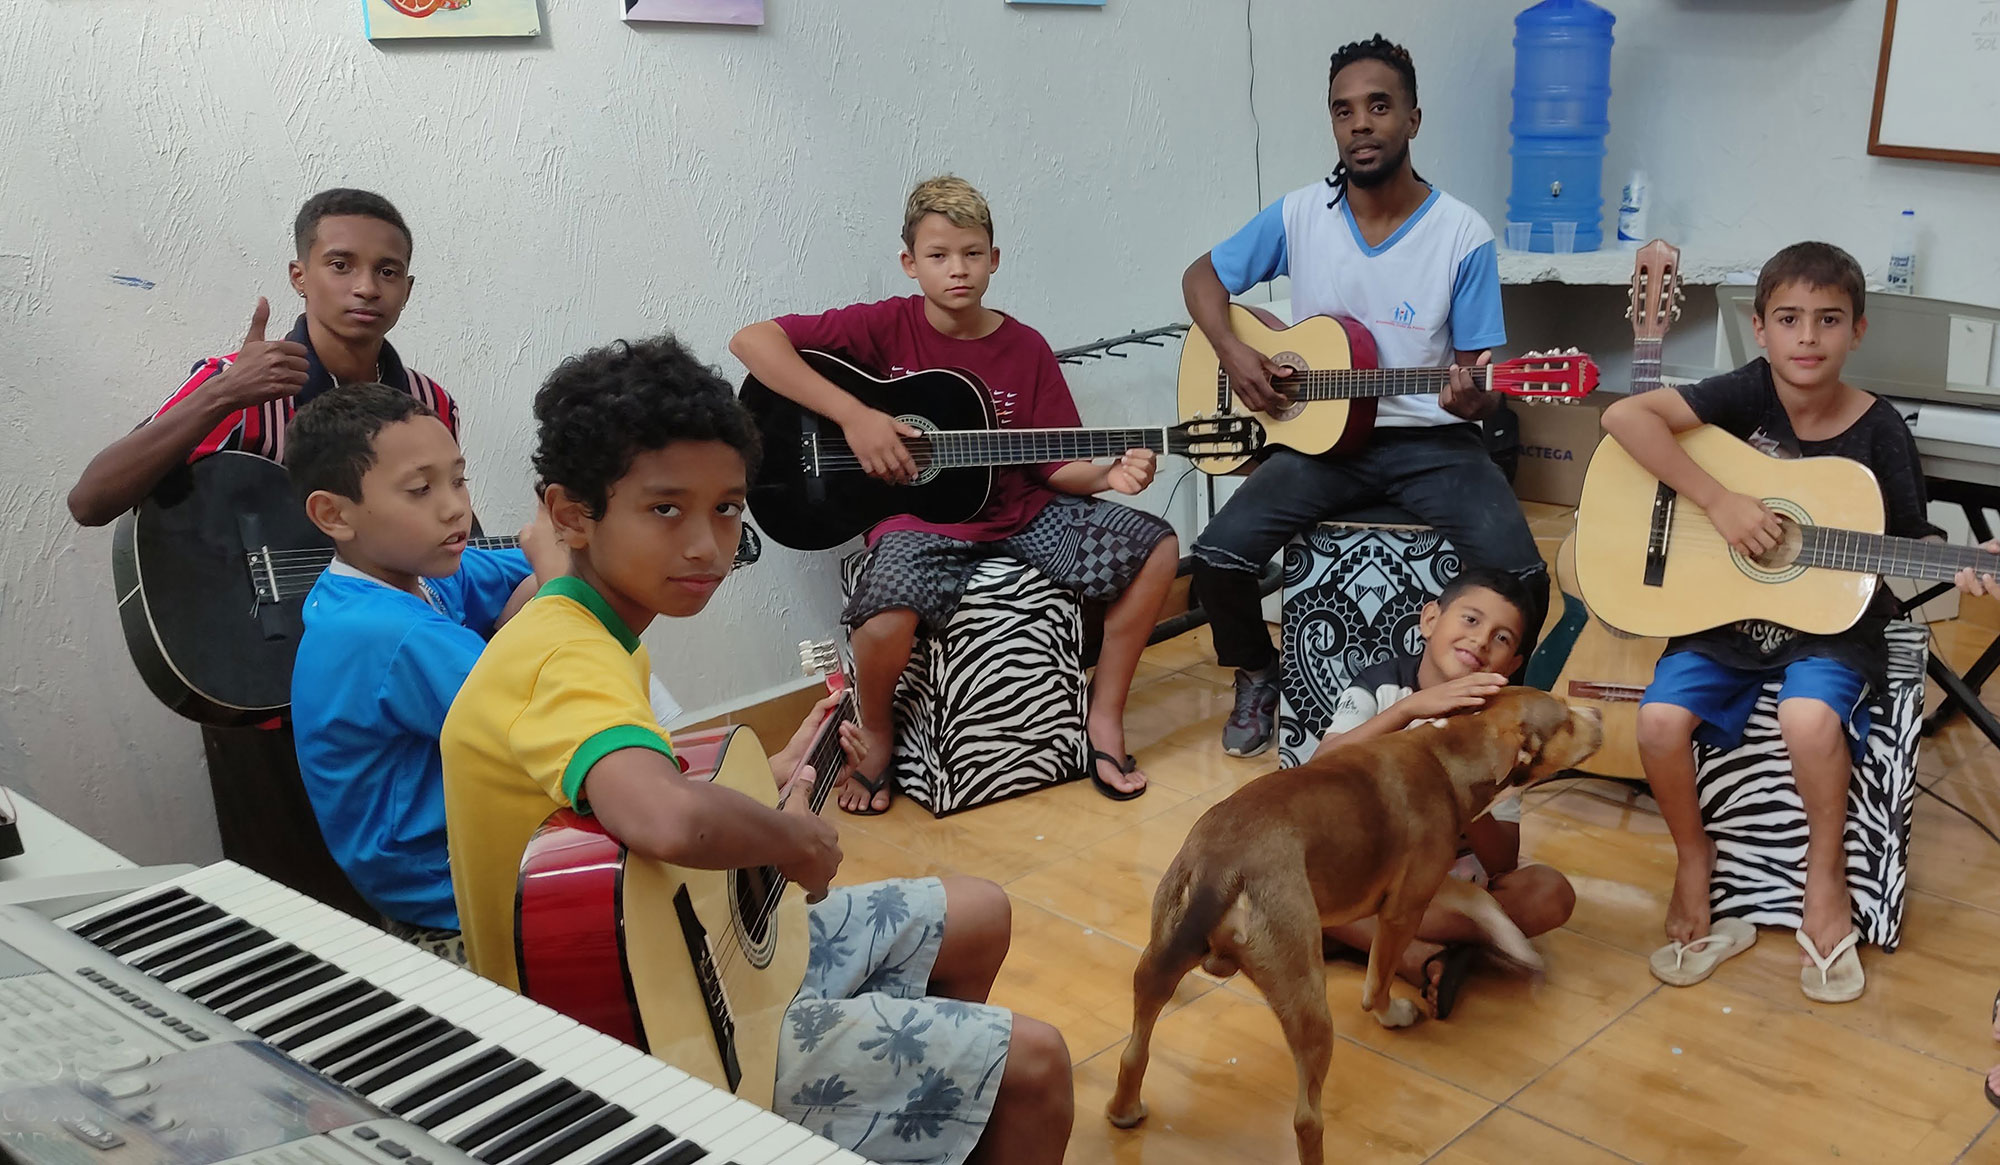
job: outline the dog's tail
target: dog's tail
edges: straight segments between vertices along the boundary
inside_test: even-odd
[[[1241,890],[1234,877],[1218,882],[1194,876],[1196,872],[1177,860],[1164,877],[1157,891],[1153,917],[1156,923],[1150,944],[1174,964],[1202,962],[1209,953],[1209,938]]]

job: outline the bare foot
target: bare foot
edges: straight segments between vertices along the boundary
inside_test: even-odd
[[[1851,901],[1844,877],[1817,878],[1809,874],[1805,886],[1801,928],[1822,956],[1829,952],[1854,929],[1851,913]],[[1810,962],[1802,948],[1799,955],[1803,966]]]
[[[2000,995],[1996,995],[1992,1015],[1992,1037],[1996,1042],[2000,1042]]]
[[[1117,721],[1106,717],[1100,724],[1100,718],[1092,714],[1087,724],[1087,738],[1091,748],[1120,759],[1126,756],[1121,716]],[[1100,758],[1094,762],[1098,777],[1118,792],[1132,792],[1146,788],[1149,780],[1143,771],[1136,767],[1129,773],[1122,770],[1120,764]]]
[[[890,733],[872,731],[862,728],[867,743],[866,764],[850,770],[849,775],[841,780],[835,791],[837,804],[845,811],[854,813],[887,811],[892,801],[892,788],[886,784],[873,794],[853,777],[858,773],[872,783],[881,779],[892,761],[893,737]]]
[[[1698,848],[1679,850],[1675,882],[1666,918],[1665,931],[1669,940],[1684,944],[1708,935],[1710,926],[1710,883],[1716,860],[1714,843],[1704,836]]]
[[[1988,1089],[1996,1095],[2000,1095],[2000,1066],[1996,1066],[1988,1072],[1986,1079]]]

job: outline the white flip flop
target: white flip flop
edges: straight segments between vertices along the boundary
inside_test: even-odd
[[[1858,998],[1865,990],[1865,975],[1858,954],[1859,930],[1851,930],[1826,956],[1822,956],[1802,929],[1795,932],[1795,937],[1812,962],[1811,966],[1801,968],[1801,989],[1807,997],[1817,1002],[1833,1004],[1848,1002]]]
[[[1756,942],[1757,934],[1754,926],[1740,918],[1724,918],[1713,921],[1709,934],[1687,943],[1671,942],[1655,951],[1650,957],[1649,966],[1655,978],[1671,986],[1682,987],[1691,986],[1708,978],[1722,962],[1750,948]]]

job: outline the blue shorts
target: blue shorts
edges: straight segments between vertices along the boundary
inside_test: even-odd
[[[1700,743],[1728,750],[1741,743],[1744,730],[1766,683],[1782,677],[1778,700],[1804,698],[1816,700],[1833,709],[1847,725],[1851,753],[1857,762],[1864,755],[1871,719],[1866,701],[1867,683],[1861,675],[1842,663],[1822,657],[1803,657],[1782,668],[1744,669],[1725,666],[1695,651],[1682,651],[1663,656],[1642,699],[1642,704],[1660,703],[1681,707],[1700,718],[1694,737]]]

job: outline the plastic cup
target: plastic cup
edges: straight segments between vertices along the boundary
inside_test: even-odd
[[[1529,250],[1533,227],[1532,223],[1511,221],[1506,224],[1505,231],[1506,246],[1510,251],[1525,252]]]
[[[1568,254],[1575,252],[1575,245],[1577,226],[1576,222],[1556,222],[1551,224],[1553,235],[1553,251],[1559,254]]]

